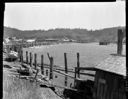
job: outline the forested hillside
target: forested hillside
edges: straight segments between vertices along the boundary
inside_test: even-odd
[[[4,38],[8,37],[12,37],[14,36],[18,38],[25,38],[23,39],[35,38],[39,40],[42,40],[48,38],[54,38],[61,39],[67,37],[67,38],[76,40],[81,41],[86,41],[90,42],[97,41],[105,40],[110,41],[116,41],[117,39],[117,30],[120,28],[122,28],[125,32],[125,27],[121,27],[106,28],[101,30],[89,31],[85,29],[62,29],[64,28],[57,29],[53,29],[45,31],[46,30],[33,30],[27,31],[29,30],[25,31],[27,30],[24,31],[13,28],[8,27],[4,27]]]

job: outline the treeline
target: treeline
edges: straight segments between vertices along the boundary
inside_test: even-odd
[[[113,42],[117,41],[117,30],[120,28],[122,28],[125,32],[125,27],[118,27],[107,28],[99,30],[91,31],[92,30],[82,29],[62,29],[64,28],[58,29],[53,29],[45,31],[46,30],[33,30],[27,31],[29,30],[25,31],[27,30],[24,31],[13,28],[8,27],[4,27],[4,38],[9,37],[15,37],[24,39],[28,39],[35,38],[40,41],[46,39],[46,38],[61,39],[66,38],[76,40],[82,42],[98,42],[103,40],[111,42]]]

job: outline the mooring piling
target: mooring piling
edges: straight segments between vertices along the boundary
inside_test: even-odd
[[[75,77],[74,82],[74,87],[76,84],[76,78],[77,68],[75,68],[74,77]]]
[[[49,79],[53,79],[53,57],[50,57],[48,52],[47,54],[50,61],[50,72]]]
[[[37,54],[35,52],[34,57],[35,69],[37,68]]]
[[[26,64],[28,64],[28,51],[26,51]]]
[[[65,69],[65,73],[68,73],[67,62],[67,55],[68,54],[64,53],[64,57]],[[68,79],[66,75],[65,77],[65,86],[67,86],[67,79]]]
[[[44,74],[44,59],[43,61],[44,57],[45,56],[41,55],[41,74],[45,75]]]
[[[21,55],[20,57],[21,61],[22,66],[23,64],[23,51],[21,49]]]
[[[32,67],[32,53],[30,51],[30,67]]]
[[[80,67],[79,56],[80,56],[78,52],[77,54],[77,67],[78,69],[77,70],[78,78],[80,78],[80,74],[79,67]]]
[[[46,70],[46,76],[48,76],[48,70]]]

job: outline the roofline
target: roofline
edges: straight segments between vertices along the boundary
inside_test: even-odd
[[[119,74],[114,72],[107,71],[99,68],[93,67],[79,67],[80,68],[78,69],[85,70],[98,71],[102,71],[114,74],[120,76],[126,77],[126,75]],[[75,68],[79,68],[77,67],[75,67]]]

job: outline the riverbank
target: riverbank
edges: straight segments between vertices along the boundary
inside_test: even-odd
[[[19,79],[17,75],[17,78],[16,75],[14,71],[17,71],[14,69],[13,71],[12,68],[20,68],[20,64],[18,62],[14,63],[15,62],[9,62],[3,61],[3,67],[4,65],[3,70],[3,99],[62,99],[54,93],[50,88],[41,88],[38,83],[32,82],[28,81],[30,80],[23,79]]]

